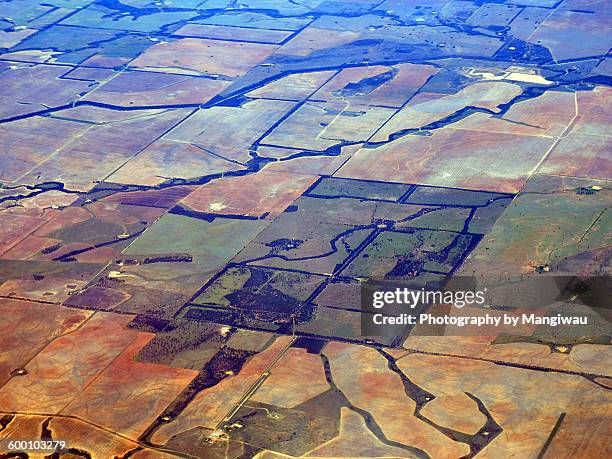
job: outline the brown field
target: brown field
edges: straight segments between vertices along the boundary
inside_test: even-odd
[[[4,319],[0,324],[0,384],[4,384],[13,370],[24,367],[28,362],[32,358],[51,341],[61,336],[72,332],[78,327],[92,314],[88,311],[79,311],[53,305],[45,305],[35,302],[1,298],[0,303]]]
[[[291,41],[278,49],[278,54],[282,54],[296,56],[307,56],[317,51],[338,46],[352,42],[359,38],[359,33],[348,31],[338,31],[318,28],[309,26],[296,35]]]
[[[197,112],[166,135],[167,139],[196,144],[205,150],[230,160],[245,163],[250,160],[249,150],[253,143],[257,141],[261,134],[271,127],[285,115],[295,104],[291,102],[286,102],[266,100],[251,100],[238,107],[215,107]]]
[[[181,201],[181,204],[194,211],[222,214],[260,217],[269,213],[271,219],[281,213],[316,180],[317,176],[297,174],[288,172],[274,172],[265,170],[260,172],[239,177],[224,178],[201,186]]]
[[[573,133],[563,138],[557,143],[537,172],[545,174],[609,179],[609,172],[612,168],[612,157],[609,153],[612,149],[612,137],[595,135],[585,135],[577,133]]]
[[[27,184],[36,184],[47,181],[61,181],[68,190],[89,191],[94,185],[94,181],[103,179],[130,158],[187,115],[188,110],[170,110],[143,113],[138,117],[106,122],[99,124],[88,124],[66,121],[53,122],[62,126],[54,131],[58,138],[58,144],[51,147],[45,147],[41,150],[46,153],[37,164],[30,164],[16,173],[12,180]],[[97,110],[81,111],[87,118],[90,113],[95,122],[107,115],[102,108]],[[77,135],[62,137],[66,130],[76,131]],[[21,140],[22,148],[32,149],[32,144],[23,145],[27,138]],[[23,127],[30,130],[31,120],[27,120]],[[76,162],[80,164],[79,168],[72,167]],[[39,138],[48,142],[46,135]],[[19,153],[20,149],[16,148],[14,153]],[[43,125],[49,124],[46,120]]]
[[[36,29],[23,29],[23,30],[8,32],[4,31],[0,32],[0,47],[5,48],[9,48],[16,45],[22,41],[29,36],[36,32]]]
[[[167,140],[160,140],[153,143],[111,175],[108,180],[114,183],[135,184],[153,186],[161,183],[169,179],[179,178],[188,179],[243,169],[241,165],[231,162],[209,153],[205,150],[192,144]]]
[[[153,70],[170,73],[193,75],[221,75],[231,78],[240,77],[280,47],[276,45],[236,42],[190,38],[183,38],[167,43],[160,43],[153,46],[140,56],[131,62],[130,66],[148,70]]]
[[[270,371],[270,375],[262,385],[248,400],[288,408],[293,408],[321,394],[329,389],[322,363],[320,356],[308,353],[305,349],[295,348],[290,348],[275,364]],[[304,375],[308,375],[308,384],[304,386]]]
[[[340,100],[346,100],[359,105],[378,105],[398,108],[424,84],[428,78],[437,73],[438,69],[428,65],[400,64],[396,66],[376,66],[347,68],[341,71],[313,95],[312,99],[329,101]],[[398,72],[391,80],[366,93],[359,93],[348,96],[343,96],[342,91],[347,85],[357,83],[362,80],[375,77],[391,71]]]
[[[88,95],[85,100],[93,101],[122,106],[188,104],[197,104],[204,103],[219,93],[229,85],[229,81],[153,72],[125,72],[117,75]]]
[[[78,330],[55,339],[33,358],[26,366],[27,374],[13,378],[0,388],[0,405],[4,410],[45,414],[57,414],[86,388],[97,376],[107,366],[134,340],[137,333],[123,329],[133,317],[112,315],[104,313],[96,313]]]
[[[516,192],[522,187],[531,171],[539,162],[554,140],[536,137],[453,129],[439,129],[430,136],[407,136],[377,148],[362,148],[334,175],[340,177],[399,182],[506,192]]]
[[[355,106],[342,102],[313,102],[309,101],[296,110],[271,133],[262,140],[264,144],[277,146],[320,151],[343,142],[361,142],[366,140],[395,113],[395,109],[382,107]]]
[[[494,110],[497,106],[509,101],[514,97],[520,94],[521,88],[517,85],[511,83],[497,82],[478,82],[470,85],[455,94],[446,95],[422,92],[417,95],[404,107],[369,140],[376,142],[387,141],[392,134],[404,130],[421,128],[446,117],[467,106],[481,107]]]
[[[290,75],[268,83],[248,93],[249,97],[262,98],[270,98],[290,100],[302,100],[308,97],[333,76],[337,72],[331,71],[317,71],[319,72],[299,73]]]
[[[0,110],[0,118],[7,118],[31,112],[33,103],[39,109],[44,109],[45,106],[59,106],[76,100],[81,92],[88,90],[89,82],[72,80],[58,80],[57,78],[66,73],[66,69],[61,67],[46,65],[39,65],[23,64],[15,62],[8,62],[18,68],[4,72],[0,76],[0,98],[4,101]],[[36,81],[36,87],[32,86],[31,81]]]
[[[610,108],[612,97],[612,89],[605,87],[599,86],[590,91],[580,92],[576,94],[578,106],[578,115],[573,132],[594,135],[610,136],[609,125],[609,121],[612,116],[612,109]]]
[[[387,367],[387,360],[373,349],[336,343],[331,343],[324,349],[324,354],[329,358],[334,382],[352,404],[370,413],[374,418],[387,438],[402,443],[411,445],[427,452],[450,457],[459,457],[469,452],[467,445],[453,441],[431,426],[410,415],[415,410],[415,403],[406,396],[400,377]]]
[[[594,344],[577,344],[567,348],[567,352],[551,352],[551,345],[546,343],[526,342],[496,343],[496,336],[411,336],[404,342],[403,347],[413,350],[429,353],[449,355],[459,357],[477,358],[494,362],[499,361],[520,365],[529,365],[537,367],[568,371],[592,373],[607,376],[612,376],[608,363],[612,352],[605,346]]]
[[[102,199],[103,202],[111,204],[121,204],[135,206],[151,207],[164,209],[168,209],[172,207],[180,200],[196,189],[196,186],[176,186],[169,188],[153,189],[142,191],[118,192]]]
[[[88,128],[86,124],[73,123],[47,118],[36,117],[4,124],[0,128],[0,145],[4,153],[0,160],[0,181],[23,184],[22,177],[30,171],[41,164],[50,156],[82,135]]]
[[[574,418],[573,426],[577,427],[572,436],[565,435],[555,438],[559,443],[543,457],[567,457],[556,455],[553,451],[559,449],[579,450],[588,458],[596,451],[605,449],[605,435],[595,437],[587,446],[579,440],[588,428],[603,433],[606,429],[606,408],[609,404],[609,397],[605,390],[592,384],[581,377],[530,371],[466,359],[412,354],[397,360],[398,367],[418,386],[437,396],[421,413],[443,426],[456,426],[455,410],[461,409],[463,415],[459,422],[468,417],[480,415],[475,402],[464,397],[466,392],[479,398],[503,431],[497,439],[483,449],[479,455],[488,458],[503,457],[509,450],[524,457],[531,457],[541,450],[557,420],[562,413],[567,413],[568,419]],[[579,396],[593,411],[585,411],[580,403],[575,404]],[[466,413],[467,406],[456,403],[460,398],[471,405],[470,415]],[[486,374],[487,378],[483,380],[481,374]]]
[[[500,118],[483,113],[475,113],[457,122],[453,123],[448,127],[464,129],[513,134],[552,137],[560,137],[572,123],[576,115],[575,95],[571,93],[550,91],[533,99],[515,104]]]
[[[362,416],[347,408],[342,408],[341,411],[338,436],[311,451],[308,456],[313,458],[322,457],[330,458],[337,457],[345,457],[349,455],[352,457],[382,457],[405,458],[413,458],[417,457],[407,450],[398,448],[382,443],[368,428]],[[290,457],[269,451],[258,455],[256,459],[265,459]]]
[[[114,361],[99,374],[93,382],[62,410],[61,414],[80,418],[109,429],[131,439],[136,440],[164,409],[167,405],[171,403],[198,373],[197,371],[137,362],[133,360],[134,356],[153,338],[155,334],[141,333]],[[112,406],[114,410],[107,410],[106,406]]]
[[[3,210],[2,220],[0,222],[0,253],[4,259],[3,254],[21,241],[31,232],[50,218],[50,216],[44,217],[38,212],[31,216],[31,211],[27,213],[21,209],[11,212]]]
[[[502,118],[513,122],[536,126],[544,131],[542,135],[558,136],[562,135],[564,131],[572,122],[576,114],[576,95],[569,92],[553,91],[547,91],[542,95],[530,100],[522,102],[512,106]],[[514,129],[520,129],[522,125],[516,124]]]
[[[278,44],[293,34],[289,31],[260,29],[237,27],[228,27],[211,25],[193,24],[186,24],[173,34],[177,36],[185,36],[201,38],[220,39],[246,41],[251,41],[261,43]]]
[[[304,157],[271,163],[264,167],[263,171],[270,171],[289,172],[313,175],[317,174],[324,175],[331,175],[343,165],[350,157],[349,155],[341,155],[336,157],[328,157],[324,158],[312,157]],[[260,147],[258,150],[259,154],[265,156],[270,153],[272,148],[276,150],[282,150],[272,147]],[[289,150],[288,153],[296,150]]]

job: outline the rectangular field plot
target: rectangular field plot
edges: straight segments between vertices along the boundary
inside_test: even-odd
[[[182,38],[175,41],[159,43],[149,48],[140,56],[131,63],[134,67],[145,69],[153,69],[168,73],[199,75],[221,75],[231,78],[239,77],[245,74],[253,67],[265,59],[277,49],[277,45],[192,38]]]
[[[234,27],[230,27],[196,24],[187,24],[173,34],[180,36],[237,41],[274,44],[280,43],[293,34],[287,31]]]

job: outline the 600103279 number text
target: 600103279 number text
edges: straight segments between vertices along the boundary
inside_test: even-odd
[[[53,451],[59,449],[63,449],[67,447],[67,442],[59,440],[9,440],[1,443],[0,453],[2,450],[15,451]]]

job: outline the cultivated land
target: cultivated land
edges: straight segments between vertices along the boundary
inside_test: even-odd
[[[360,288],[368,277],[404,281],[419,287],[472,275],[478,284],[537,276],[609,276],[612,254],[610,205],[612,201],[610,7],[605,0],[508,0],[503,2],[440,0],[0,0],[0,443],[0,457],[272,459],[287,458],[596,458],[612,456],[612,357],[609,297],[603,307],[585,307],[575,296],[553,304],[539,315],[587,313],[590,325],[576,329],[534,325],[485,333],[463,333],[406,324],[376,338],[362,334]],[[8,451],[9,440],[63,440],[69,444],[63,451]],[[508,303],[477,309],[480,314],[523,310],[521,294]]]

